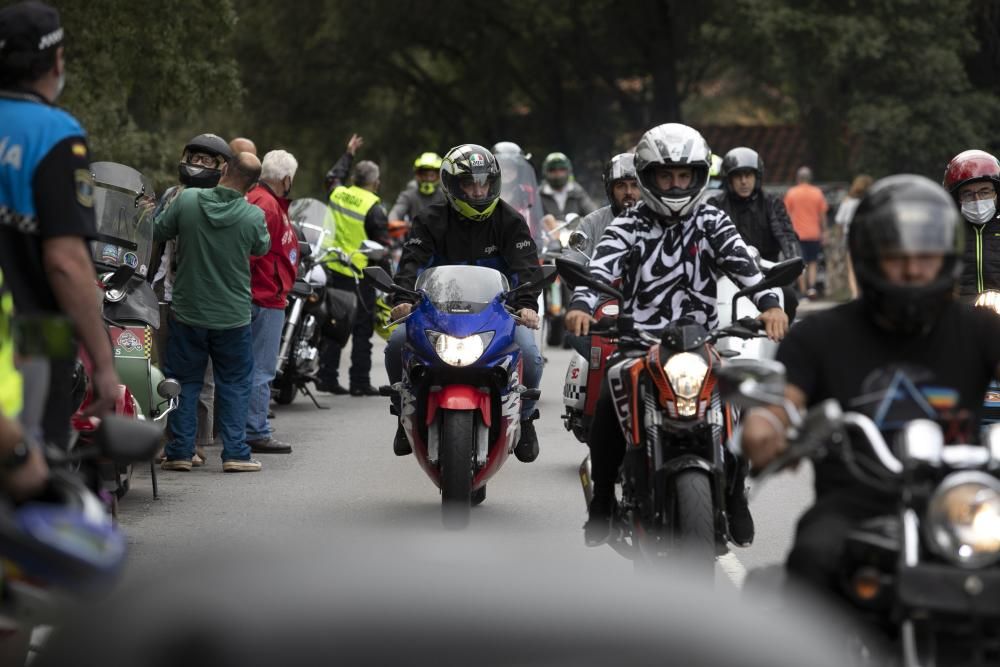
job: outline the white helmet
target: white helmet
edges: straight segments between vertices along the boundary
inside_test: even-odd
[[[675,123],[669,123],[652,128],[644,134],[638,143],[635,152],[635,167],[638,177],[639,188],[644,202],[656,212],[674,222],[687,215],[697,202],[708,184],[712,155],[707,142],[698,131],[686,125]],[[664,192],[657,187],[655,179],[655,168],[660,165],[692,168],[694,178],[687,189],[673,188]]]

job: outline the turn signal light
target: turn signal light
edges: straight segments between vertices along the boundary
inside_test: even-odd
[[[867,602],[877,598],[881,590],[881,577],[879,571],[874,568],[869,567],[865,567],[858,570],[854,575],[852,582],[852,587],[853,593],[859,600]]]

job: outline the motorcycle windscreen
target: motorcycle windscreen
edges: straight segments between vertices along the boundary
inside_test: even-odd
[[[334,230],[332,217],[326,204],[320,200],[309,198],[300,198],[292,201],[289,207],[289,219],[301,233],[304,240],[310,245],[314,257],[319,256],[321,248],[324,244],[324,229],[327,237],[332,240]]]
[[[153,212],[156,203],[154,190],[150,181],[138,171],[128,166],[110,162],[97,162],[90,165],[94,181],[94,207],[97,229],[97,239],[91,242],[92,259],[100,271],[113,271],[123,265],[129,266],[139,275],[145,277],[148,270],[153,244]]]
[[[430,300],[438,310],[451,314],[477,313],[483,310],[500,294],[509,290],[508,279],[501,273],[491,268],[467,265],[433,267],[422,272],[416,282],[416,289],[426,292]]]
[[[541,239],[541,230],[540,225],[541,209],[538,203],[538,185],[534,169],[528,161],[521,156],[502,155],[497,157],[501,170],[501,199],[511,206],[520,213],[528,225],[532,238],[538,243]]]

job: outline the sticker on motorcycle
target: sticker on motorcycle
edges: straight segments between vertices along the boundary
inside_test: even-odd
[[[134,269],[139,265],[139,259],[136,253],[132,252],[126,252],[123,257],[122,260],[124,264]]]

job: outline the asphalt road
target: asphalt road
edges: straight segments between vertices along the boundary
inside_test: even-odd
[[[282,545],[282,541],[354,535],[358,529],[382,533],[406,530],[429,536],[441,533],[439,493],[411,457],[396,458],[390,448],[395,426],[383,398],[318,395],[328,410],[317,410],[305,396],[299,396],[291,406],[277,408],[276,436],[295,447],[290,455],[260,455],[264,468],[260,473],[222,474],[218,447],[210,448],[208,465],[188,473],[159,472],[160,497],[153,500],[148,469],[137,472],[131,493],[121,503],[121,522],[130,542],[129,578],[164,569],[205,549],[259,543]],[[474,509],[467,540],[476,540],[479,535],[507,534],[530,538],[527,543],[569,550],[583,561],[616,570],[630,570],[633,565],[605,546],[588,550],[584,545],[581,527],[585,519],[585,506],[576,471],[587,450],[562,427],[561,389],[570,352],[549,348],[540,404],[542,417],[537,424],[541,443],[540,459],[528,465],[511,458],[489,485],[486,503]],[[787,551],[797,517],[811,500],[810,472],[804,469],[769,480],[751,496],[758,533],[754,545],[721,559],[717,580],[740,583],[746,569],[781,561]],[[374,383],[385,383],[381,345],[376,345]],[[533,556],[529,550],[522,555],[526,563]]]

